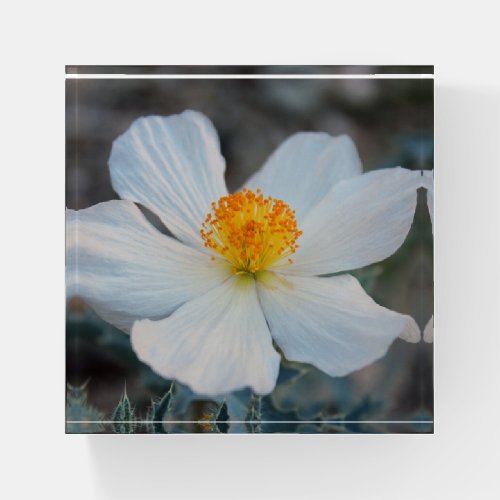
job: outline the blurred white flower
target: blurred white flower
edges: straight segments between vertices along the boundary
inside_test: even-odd
[[[434,209],[434,186],[433,171],[422,171],[422,185],[427,191],[427,203],[431,220],[432,227],[433,229]],[[423,336],[423,340],[429,343],[433,342],[434,326],[433,315],[429,320],[424,329]]]
[[[342,376],[367,365],[384,355],[397,336],[417,342],[421,335],[413,319],[377,305],[350,274],[320,277],[366,266],[390,256],[403,243],[413,220],[420,174],[397,167],[362,174],[362,166],[353,142],[347,136],[332,137],[325,133],[299,132],[284,142],[238,194],[228,194],[224,180],[225,161],[221,155],[217,134],[211,122],[199,112],[187,111],[177,116],[140,118],[114,142],[109,163],[113,187],[123,200],[107,202],[67,214],[67,295],[79,294],[107,321],[131,334],[132,345],[139,358],[165,378],[177,379],[197,392],[213,396],[249,386],[258,394],[267,394],[275,387],[280,361],[275,344],[289,360],[310,363],[332,376]],[[160,233],[143,216],[136,202],[156,213],[175,238]]]

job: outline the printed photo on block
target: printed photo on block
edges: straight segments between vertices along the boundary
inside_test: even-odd
[[[66,433],[433,433],[433,66],[366,67],[362,66],[125,67],[70,66],[66,67]]]

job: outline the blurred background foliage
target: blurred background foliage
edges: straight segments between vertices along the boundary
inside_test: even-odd
[[[66,80],[66,199],[68,208],[80,209],[118,197],[112,189],[107,164],[113,140],[126,130],[136,118],[152,114],[167,115],[193,109],[205,113],[213,122],[220,136],[222,152],[227,162],[226,180],[230,191],[236,191],[285,138],[294,132],[308,130],[324,131],[334,135],[349,134],[356,143],[365,171],[398,165],[412,169],[433,169],[433,80],[411,78],[392,80],[355,79],[335,80],[246,79],[102,80]],[[346,377],[332,378],[311,366],[283,361],[277,386],[270,396],[256,398],[248,391],[239,391],[221,398],[210,398],[194,394],[186,387],[159,377],[137,359],[130,345],[129,337],[103,321],[79,298],[72,298],[67,305],[67,398],[66,419],[83,423],[66,425],[67,432],[167,433],[172,432],[332,432],[432,432],[432,423],[346,423],[344,421],[433,420],[433,344],[409,344],[397,339],[384,358]],[[406,241],[396,253],[384,261],[353,272],[373,298],[381,305],[413,316],[422,329],[433,312],[432,251],[432,232],[424,191],[419,189],[419,199],[414,222]],[[248,74],[258,70],[246,67],[239,70]],[[323,71],[312,67],[307,70],[314,73]],[[145,420],[157,423],[141,424]]]

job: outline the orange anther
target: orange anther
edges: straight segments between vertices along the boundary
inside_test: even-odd
[[[260,188],[256,189],[256,193],[244,187],[242,192],[222,197],[217,203],[211,203],[213,213],[207,214],[200,233],[204,246],[213,250],[231,263],[233,272],[243,271],[252,273],[264,269],[278,267],[292,263],[290,258],[284,263],[279,262],[295,252],[297,247],[296,242],[302,232],[298,230],[294,211],[282,200],[274,199],[270,197],[264,198]]]

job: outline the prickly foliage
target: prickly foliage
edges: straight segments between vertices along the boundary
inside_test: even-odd
[[[248,407],[248,412],[246,416],[246,426],[249,433],[261,433],[262,431],[261,421],[262,417],[262,400],[261,396],[256,395],[252,395]]]
[[[165,426],[171,413],[172,406],[174,395],[174,382],[172,382],[168,391],[164,395],[163,397],[155,401],[153,400],[150,408],[148,412],[148,431],[153,434],[166,433],[170,432],[166,430]]]
[[[120,400],[113,412],[111,419],[113,421],[112,426],[113,432],[121,434],[129,434],[134,432],[136,425],[134,413],[134,409],[128,397],[125,387]]]
[[[68,383],[67,386],[66,409],[66,433],[97,433],[103,431],[103,426],[101,422],[105,416],[87,402],[87,387],[89,379],[85,383],[79,386],[74,386]]]

